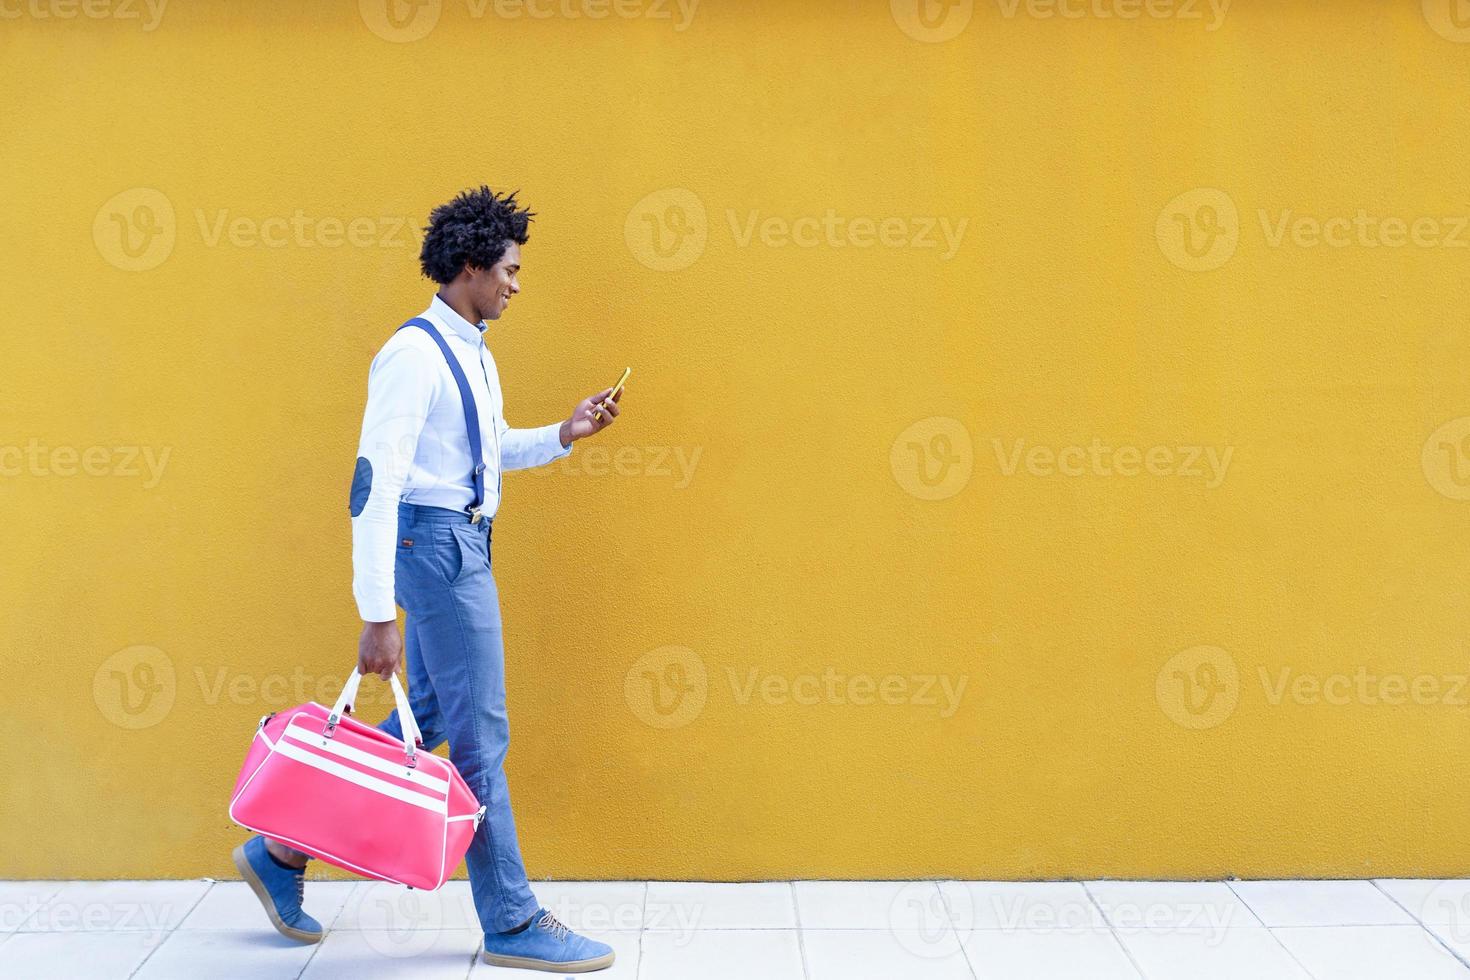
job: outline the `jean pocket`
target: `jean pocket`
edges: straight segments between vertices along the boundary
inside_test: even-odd
[[[440,525],[435,528],[432,536],[434,565],[447,583],[452,584],[458,580],[464,568],[465,556],[454,525]]]
[[[488,536],[485,525],[466,524],[453,525],[453,532],[458,544],[461,563],[458,578],[463,579],[473,575],[489,572],[490,566]]]

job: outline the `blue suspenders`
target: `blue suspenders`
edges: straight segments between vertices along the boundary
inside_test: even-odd
[[[399,330],[412,326],[422,328],[435,342],[441,351],[457,384],[461,398],[473,466],[472,472],[473,498],[468,509],[472,523],[478,523],[482,519],[480,509],[484,501],[484,474],[486,467],[484,463],[479,419],[475,400],[463,370],[442,336],[429,320],[417,316],[401,326]]]

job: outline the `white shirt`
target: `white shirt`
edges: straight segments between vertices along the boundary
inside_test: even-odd
[[[396,331],[372,361],[352,499],[354,595],[362,620],[382,623],[396,618],[394,575],[399,502],[465,511],[473,498],[470,446],[458,387],[439,347],[428,333],[417,326]],[[503,415],[503,399],[495,362],[479,331],[436,295],[423,317],[435,324],[462,368],[474,396],[480,421],[485,489],[481,513],[491,518],[500,504],[501,472],[543,465],[571,452],[560,443],[559,423],[531,429],[510,428]]]

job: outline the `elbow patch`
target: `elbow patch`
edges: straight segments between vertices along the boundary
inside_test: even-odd
[[[372,465],[366,457],[358,457],[351,486],[349,505],[350,515],[355,518],[360,515],[365,507],[371,493],[373,472]]]

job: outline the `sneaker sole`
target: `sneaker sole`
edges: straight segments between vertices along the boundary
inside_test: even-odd
[[[239,845],[232,853],[232,858],[243,879],[250,887],[264,908],[273,926],[285,937],[304,944],[314,944],[320,942],[324,934],[320,932],[314,933],[295,928],[285,923],[276,912],[274,902],[264,884],[254,870],[244,852],[244,845]]]
[[[482,949],[481,960],[488,965],[541,971],[555,973],[576,973],[596,971],[610,967],[614,963],[615,954],[611,952],[596,958],[565,962],[556,962],[522,957],[494,955]]]

